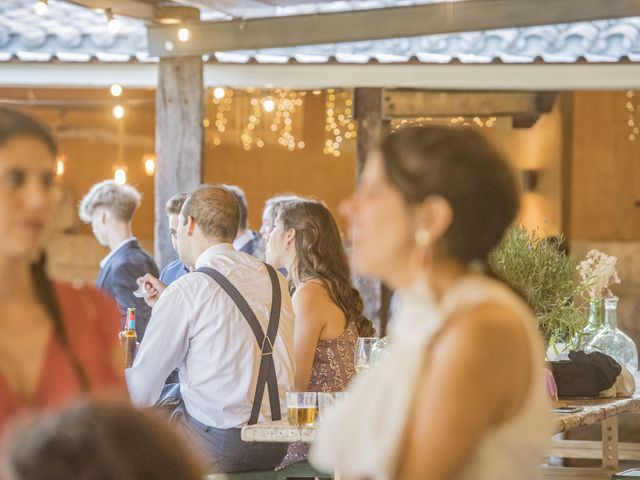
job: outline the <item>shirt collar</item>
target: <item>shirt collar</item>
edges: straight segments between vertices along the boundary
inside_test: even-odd
[[[211,261],[215,256],[229,252],[236,251],[231,243],[219,243],[211,246],[204,251],[197,259],[195,263],[195,269],[201,268]]]
[[[104,267],[113,256],[121,249],[126,245],[129,243],[137,240],[134,236],[128,238],[123,241],[117,246],[112,250],[110,251],[108,255],[104,257],[102,261],[100,263],[100,268],[104,268]]]
[[[242,236],[236,238],[233,242],[233,245],[236,250],[240,251],[240,250],[254,239],[254,232],[248,229],[241,235]]]

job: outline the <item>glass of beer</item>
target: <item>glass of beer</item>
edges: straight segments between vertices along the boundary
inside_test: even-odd
[[[373,348],[378,339],[377,337],[359,337],[357,340],[354,359],[355,368],[358,373],[365,372],[370,368]]]
[[[317,409],[316,404],[317,396],[316,392],[288,392],[286,396],[288,415],[288,421],[290,425],[299,427],[306,426],[313,426],[315,419]]]

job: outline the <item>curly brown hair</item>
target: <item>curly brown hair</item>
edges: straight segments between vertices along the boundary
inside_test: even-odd
[[[285,230],[293,228],[296,232],[295,242],[296,252],[296,260],[289,274],[295,284],[313,279],[320,280],[328,292],[334,303],[343,311],[348,322],[356,322],[359,335],[368,337],[375,336],[375,329],[371,321],[363,315],[363,301],[358,291],[353,285],[347,257],[336,222],[330,211],[321,203],[310,200],[299,200],[285,203],[279,206],[276,213]]]

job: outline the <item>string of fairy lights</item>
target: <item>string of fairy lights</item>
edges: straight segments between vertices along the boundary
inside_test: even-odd
[[[633,142],[637,139],[640,134],[640,128],[638,125],[636,115],[637,117],[637,112],[640,108],[640,105],[634,104],[636,96],[636,92],[634,90],[630,90],[625,93],[626,101],[625,105],[627,112],[627,124],[629,131],[628,136],[628,140]]]

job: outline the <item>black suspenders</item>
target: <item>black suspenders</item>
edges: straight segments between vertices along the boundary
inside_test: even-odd
[[[261,351],[261,359],[252,410],[248,425],[257,424],[265,388],[267,385],[272,420],[281,420],[281,411],[277,380],[273,357],[273,350],[278,329],[281,309],[281,292],[279,280],[276,271],[269,265],[265,263],[272,285],[272,303],[269,322],[266,335],[254,313],[243,296],[229,280],[217,270],[206,267],[198,268],[197,272],[205,273],[218,283],[234,302],[244,317],[255,336],[258,346]]]

